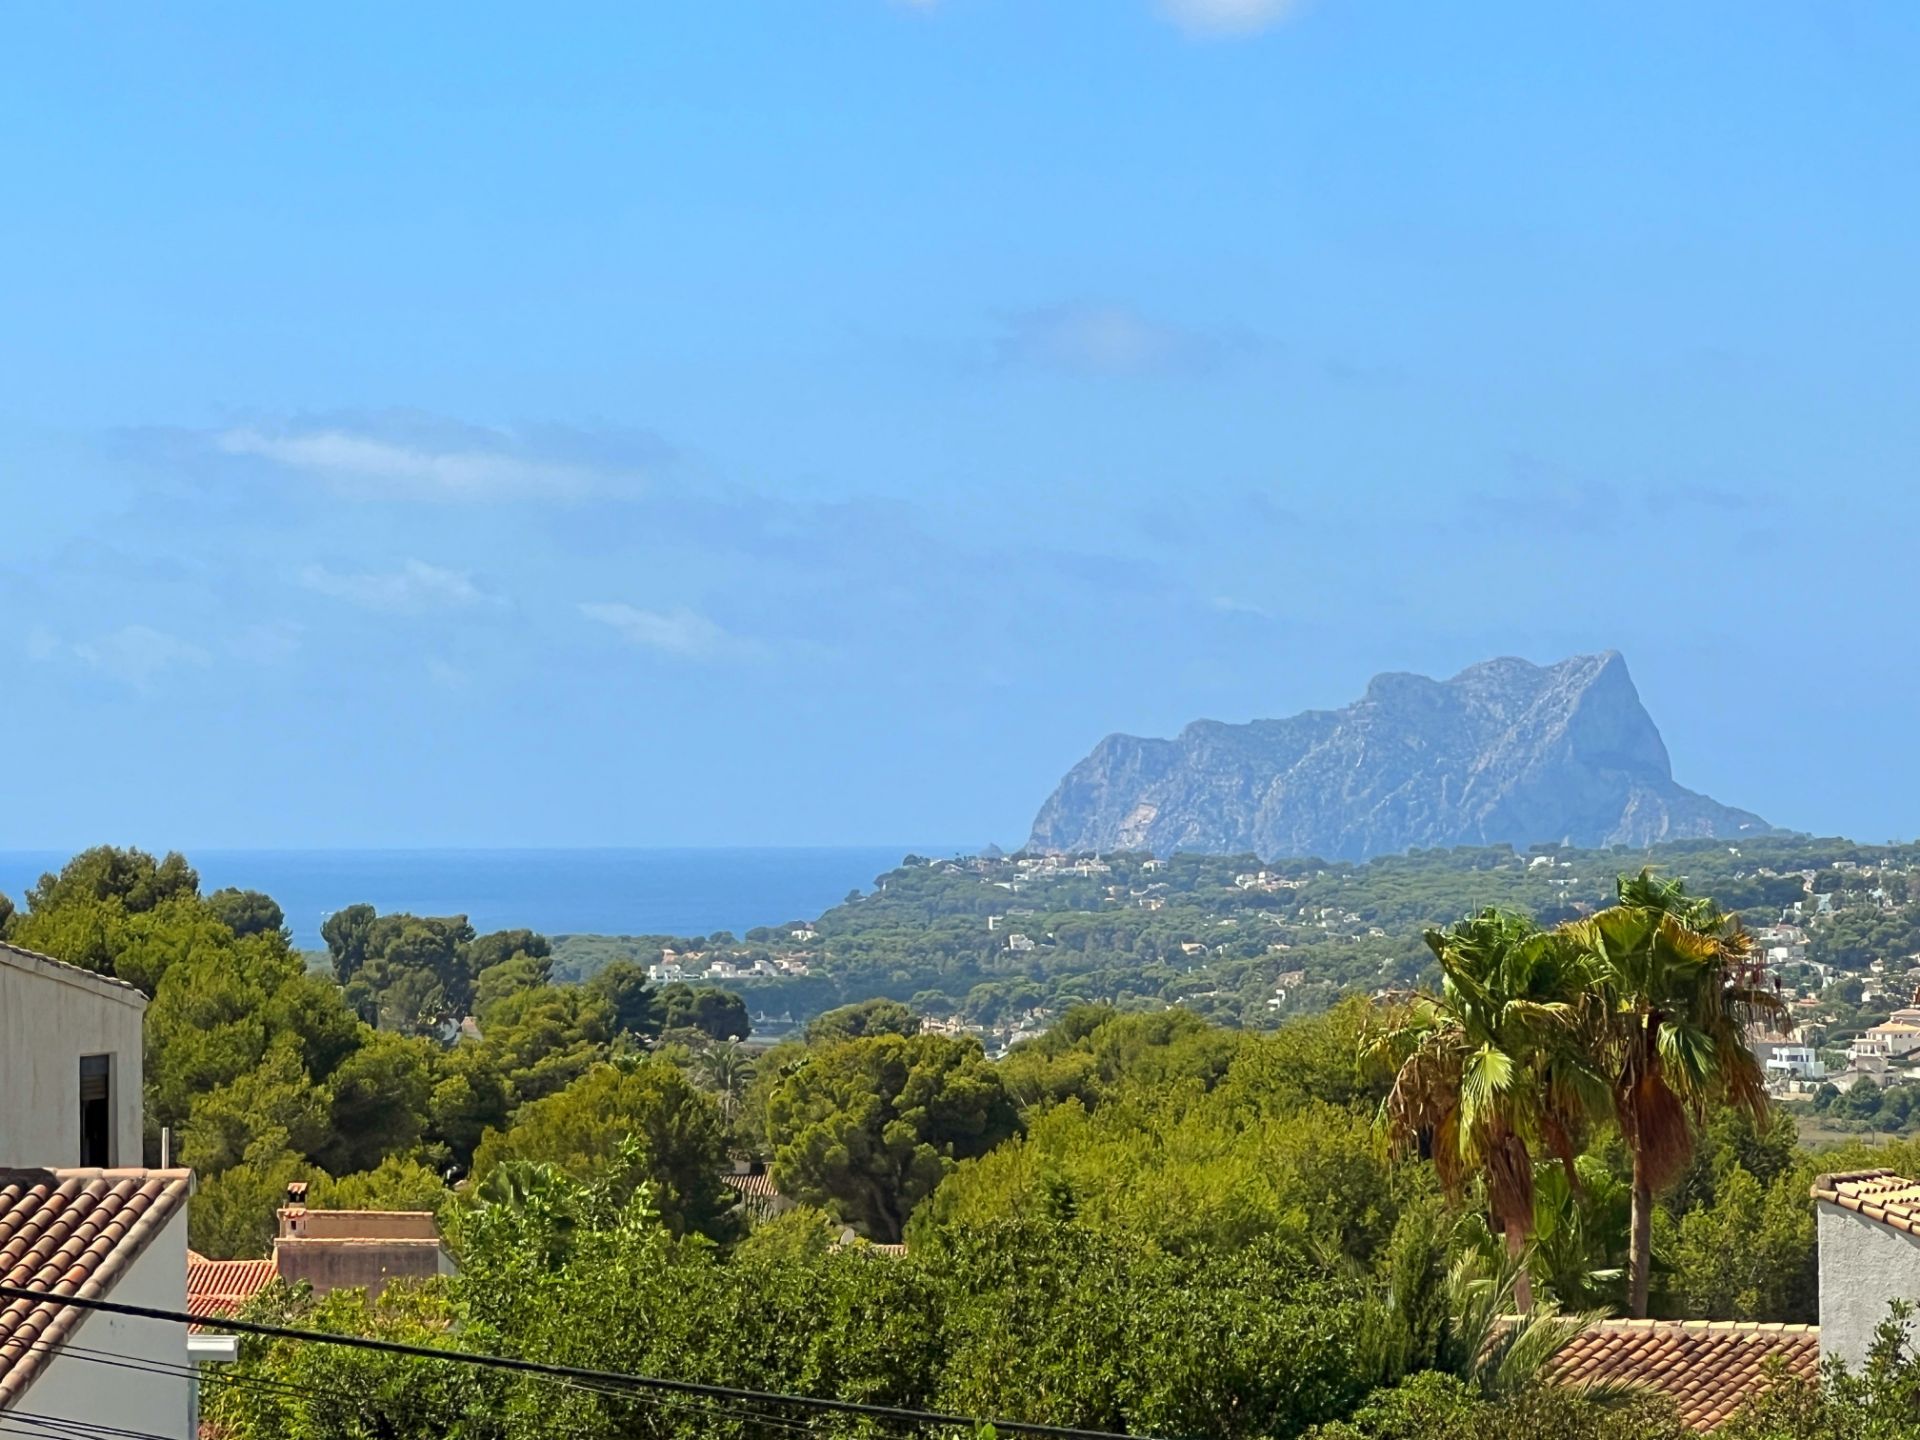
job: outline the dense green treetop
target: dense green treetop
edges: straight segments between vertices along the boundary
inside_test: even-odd
[[[198,896],[199,876],[179,852],[170,852],[160,859],[137,849],[100,846],[79,853],[58,872],[45,873],[26,893],[29,910],[42,912],[71,907],[87,902],[111,904],[131,915],[149,910],[170,899]]]
[[[683,982],[666,985],[657,995],[656,1012],[661,1032],[692,1031],[714,1040],[744,1039],[751,1033],[751,1024],[744,1001],[736,994],[710,987],[696,988]]]
[[[810,1045],[880,1034],[911,1036],[921,1032],[922,1018],[910,1007],[897,1001],[878,998],[842,1007],[817,1017],[806,1026],[805,1037]]]
[[[481,1184],[502,1165],[543,1163],[584,1182],[618,1169],[622,1196],[645,1182],[651,1201],[674,1232],[693,1230],[721,1239],[732,1227],[727,1215],[734,1202],[721,1177],[727,1162],[728,1138],[723,1116],[713,1100],[695,1087],[678,1067],[656,1059],[597,1065],[561,1090],[523,1106],[509,1131],[490,1131],[475,1154],[474,1177]]]
[[[956,1161],[982,1155],[1016,1131],[1019,1117],[999,1075],[973,1041],[929,1035],[878,1034],[826,1044],[805,1054],[776,1084],[767,1099],[767,1130],[774,1144],[773,1174],[783,1190],[798,1199],[827,1208],[877,1240],[898,1242],[914,1206],[933,1192]]]
[[[214,915],[239,937],[280,930],[285,926],[285,915],[280,905],[262,892],[228,887],[207,896],[207,902]]]

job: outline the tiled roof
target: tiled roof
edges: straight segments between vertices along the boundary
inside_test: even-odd
[[[157,1233],[186,1203],[190,1190],[189,1172],[91,1169],[46,1170],[0,1169],[0,1282],[16,1287],[91,1298],[104,1297]],[[13,1404],[42,1369],[50,1353],[75,1330],[87,1313],[77,1307],[14,1299],[0,1304],[0,1411]]]
[[[0,963],[12,963],[26,969],[52,968],[57,976],[105,988],[113,992],[128,992],[119,997],[143,1005],[147,1002],[145,993],[136,986],[117,977],[90,970],[42,953],[0,943]]]
[[[787,1207],[787,1200],[777,1188],[771,1174],[763,1171],[757,1174],[722,1174],[721,1181],[738,1194],[741,1207],[758,1218],[767,1219]]]
[[[217,1261],[189,1252],[187,1283],[187,1310],[198,1319],[205,1320],[229,1317],[236,1314],[277,1276],[275,1262],[270,1259]]]
[[[1876,1169],[1864,1171],[1818,1175],[1812,1188],[1812,1198],[1853,1211],[1907,1233],[1920,1234],[1920,1185],[1890,1170]]]
[[[1554,1377],[1562,1383],[1623,1382],[1645,1386],[1672,1398],[1686,1423],[1695,1430],[1708,1431],[1728,1419],[1748,1396],[1765,1387],[1768,1361],[1779,1356],[1789,1374],[1808,1381],[1817,1377],[1819,1364],[1818,1326],[1711,1321],[1608,1320],[1590,1327],[1562,1351],[1555,1364]]]

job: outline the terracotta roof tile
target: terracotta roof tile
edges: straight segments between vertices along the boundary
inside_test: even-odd
[[[1826,1174],[1817,1176],[1811,1191],[1812,1198],[1853,1211],[1907,1233],[1920,1234],[1920,1185],[1890,1170],[1876,1169],[1863,1171]]]
[[[738,1196],[741,1207],[751,1214],[761,1219],[769,1218],[784,1206],[786,1199],[777,1188],[770,1173],[763,1172],[756,1174],[724,1174],[720,1177],[723,1184],[735,1191]]]
[[[162,1227],[185,1206],[191,1188],[187,1171],[74,1169],[58,1170],[0,1169],[0,1284],[96,1299],[106,1294]],[[44,1302],[13,1300],[0,1302],[0,1411],[12,1405],[42,1369],[50,1353],[80,1325],[87,1311]]]
[[[187,1310],[198,1319],[205,1320],[229,1317],[236,1314],[277,1276],[274,1260],[268,1259],[214,1261],[189,1251],[187,1286]],[[204,1328],[196,1324],[195,1331]]]
[[[1765,1386],[1769,1361],[1779,1356],[1790,1375],[1812,1381],[1819,1373],[1818,1326],[1720,1321],[1649,1321],[1614,1320],[1597,1323],[1574,1340],[1559,1356],[1553,1373],[1560,1383],[1626,1382],[1645,1386],[1671,1397],[1689,1427],[1709,1431],[1729,1419],[1747,1397]]]

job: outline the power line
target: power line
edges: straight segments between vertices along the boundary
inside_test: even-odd
[[[27,1427],[23,1430],[8,1430],[5,1425],[0,1425],[0,1433],[97,1437],[101,1440],[173,1440],[170,1436],[145,1431],[12,1410],[0,1411],[0,1422],[15,1423]]]
[[[1149,1440],[1120,1433],[1012,1420],[989,1420],[909,1408],[596,1370],[467,1351],[445,1350],[370,1337],[302,1330],[228,1318],[212,1320],[180,1311],[32,1290],[0,1283],[0,1299],[20,1300],[172,1323],[195,1324],[269,1338],[357,1349],[411,1358],[441,1361],[575,1382],[587,1388],[617,1387],[626,1392],[654,1390],[724,1401],[732,1400],[764,1405],[787,1405],[880,1420],[975,1430],[990,1424],[998,1434],[1044,1436],[1051,1440]]]
[[[289,1392],[303,1396],[326,1397],[329,1393],[314,1387],[302,1387],[259,1377],[233,1375],[189,1361],[175,1362],[149,1356],[137,1356],[59,1341],[39,1340],[23,1347],[23,1352],[37,1352],[142,1375],[191,1384],[198,1380],[204,1387],[242,1383],[282,1394]],[[128,1440],[145,1440],[146,1432],[14,1410],[0,1411],[0,1421],[16,1419],[49,1427],[65,1427],[63,1433],[84,1433],[97,1436],[121,1436]]]
[[[183,1381],[197,1379],[209,1385],[241,1384],[309,1397],[337,1397],[337,1392],[260,1377],[226,1373],[222,1362],[212,1362],[205,1368],[193,1361],[170,1361],[150,1356],[139,1356],[84,1346],[68,1341],[42,1339],[22,1347],[22,1353],[34,1352],[63,1356],[77,1361]],[[0,1410],[0,1418],[20,1412]]]
[[[126,1354],[58,1340],[36,1340],[24,1350],[62,1356],[131,1373],[175,1380],[199,1380],[205,1390],[262,1390],[289,1400],[317,1400],[329,1405],[354,1405],[353,1399],[334,1388],[245,1374],[222,1363],[197,1363]],[[582,1394],[720,1421],[791,1434],[815,1434],[811,1424],[759,1411],[691,1398],[680,1400],[641,1392],[629,1386],[613,1386],[552,1378],[548,1382]],[[529,1415],[523,1420],[535,1433],[562,1437],[577,1434],[548,1415]],[[389,1402],[360,1401],[359,1408],[389,1411],[397,1404],[419,1414],[420,1400]]]
[[[197,1380],[207,1389],[257,1389],[290,1399],[319,1400],[331,1406],[383,1412],[390,1408],[382,1402],[343,1395],[339,1390],[234,1372],[222,1364],[202,1367],[191,1362],[175,1362],[42,1339],[26,1346],[24,1350],[65,1355],[73,1360],[166,1379]],[[581,1393],[651,1407],[796,1434],[814,1434],[810,1425],[714,1401],[678,1400],[658,1395],[649,1395],[629,1387],[597,1386],[555,1379],[551,1382]],[[551,1416],[528,1416],[525,1422],[535,1433],[579,1440],[580,1431],[557,1425]],[[0,1418],[9,1418],[21,1412],[0,1412]],[[79,1422],[57,1421],[52,1423],[83,1425]],[[127,1432],[137,1438],[143,1432]]]

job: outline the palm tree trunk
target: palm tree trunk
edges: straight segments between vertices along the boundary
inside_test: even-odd
[[[1525,1261],[1528,1237],[1521,1225],[1509,1222],[1505,1229],[1506,1251],[1516,1267],[1514,1283],[1514,1298],[1516,1306],[1523,1313],[1529,1312],[1534,1308],[1530,1273]]]
[[[1651,1185],[1642,1153],[1637,1148],[1633,1154],[1628,1307],[1630,1317],[1638,1319],[1646,1317],[1649,1303],[1651,1222],[1653,1199]]]

